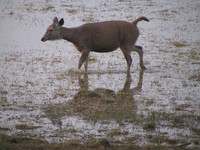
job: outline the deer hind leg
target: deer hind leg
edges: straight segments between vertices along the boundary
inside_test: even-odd
[[[133,51],[136,51],[137,52],[139,56],[140,66],[141,69],[146,69],[145,65],[144,67],[143,58],[143,50],[142,46],[139,46],[135,45],[133,49]]]
[[[82,65],[85,62],[85,71],[87,71],[88,56],[89,56],[89,53],[90,51],[87,50],[84,50],[84,51],[83,50],[80,59],[79,59],[78,69],[80,69]],[[86,61],[86,62],[85,62]]]

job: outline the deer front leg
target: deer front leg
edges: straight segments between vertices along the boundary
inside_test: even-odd
[[[85,61],[84,64],[85,72],[87,72],[88,65],[89,55],[88,56]]]
[[[81,56],[79,60],[78,68],[79,70],[86,59],[86,63],[87,63],[87,59],[89,55],[89,52],[91,51],[86,50],[82,51],[82,52]],[[85,65],[85,71],[87,71],[87,65]]]

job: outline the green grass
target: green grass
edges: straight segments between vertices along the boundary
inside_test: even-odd
[[[32,126],[24,124],[18,124],[14,127],[16,127],[16,129],[25,130],[30,130],[40,128],[42,126]]]
[[[150,130],[155,130],[156,126],[156,123],[152,121],[153,122],[148,122],[144,124],[143,129]]]
[[[3,150],[162,150],[170,150],[168,149],[175,150],[191,150],[194,148],[189,148],[179,147],[175,145],[171,146],[161,145],[155,145],[147,144],[142,146],[138,146],[133,144],[128,144],[110,143],[108,139],[104,139],[90,138],[84,143],[81,144],[79,141],[75,140],[70,140],[60,143],[50,143],[40,139],[39,138],[35,139],[18,136],[9,136],[1,134],[0,135],[0,149]],[[171,143],[176,143],[176,141],[172,140],[168,141]],[[162,138],[159,139],[160,140],[162,140]],[[154,140],[158,140],[158,139],[154,139]]]
[[[143,129],[148,130],[155,130],[156,129],[157,121],[158,123],[158,118],[155,112],[151,112],[147,118],[146,117],[145,122],[143,126]]]
[[[173,44],[171,45],[174,45],[176,47],[182,47],[189,46],[187,44],[180,42],[175,41],[171,43]]]

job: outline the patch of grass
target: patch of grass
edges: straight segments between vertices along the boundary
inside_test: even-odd
[[[155,130],[156,126],[156,123],[152,121],[145,123],[143,127],[143,129],[150,130]]]
[[[116,113],[115,119],[117,123],[121,123],[124,119],[125,117],[123,112],[120,112]]]
[[[171,45],[174,45],[176,47],[182,47],[189,46],[187,44],[180,42],[175,41],[171,43],[173,44]]]
[[[91,13],[91,15],[83,18],[82,21],[87,23],[92,22],[96,21],[95,20],[93,15]]]
[[[122,131],[119,129],[113,129],[107,134],[112,137],[114,136],[123,135],[124,135],[128,134],[128,131]]]
[[[67,147],[70,146],[74,146],[74,147],[79,145],[79,142],[77,140],[73,139],[69,140],[63,143],[63,145]]]
[[[90,55],[89,60],[89,62],[97,62],[97,59],[94,55]]]
[[[68,72],[66,72],[56,75],[56,80],[62,80],[66,79],[67,75],[68,77]]]
[[[9,136],[1,134],[0,135],[0,149],[3,150],[22,150],[23,148],[23,150],[27,149],[25,150],[42,149],[46,149],[51,150],[55,149],[55,145],[54,148],[51,148],[51,146],[48,142],[40,140],[41,139],[34,139],[18,136]]]
[[[200,116],[197,116],[197,119],[200,123]]]
[[[0,94],[5,95],[7,95],[9,93],[1,87],[0,88]]]
[[[8,128],[0,127],[0,131],[8,131],[10,129]]]
[[[143,129],[148,130],[155,130],[156,129],[157,121],[156,115],[155,112],[152,112],[146,119],[144,126],[143,124]]]
[[[0,97],[0,102],[2,106],[2,103],[6,103],[7,101],[7,97]]]
[[[185,104],[180,104],[182,105],[177,105],[175,108],[176,111],[184,111],[186,107],[187,108],[191,105]]]
[[[61,63],[62,62],[61,59],[62,58],[56,57],[54,58],[53,59],[51,63]]]
[[[184,122],[183,118],[185,117],[182,115],[178,115],[180,116],[175,116],[172,118],[172,122],[175,127],[182,126]]]
[[[73,128],[69,128],[68,130],[67,128],[67,132],[73,133],[77,132],[77,130]]]
[[[43,57],[36,57],[32,59],[34,60],[32,61],[36,61],[36,62],[40,61],[44,61],[45,58]]]
[[[190,130],[197,135],[200,135],[200,129],[195,128],[191,128]]]
[[[16,129],[25,130],[31,130],[36,129],[42,127],[40,126],[32,126],[24,124],[18,124],[14,127],[16,127]]]
[[[66,93],[67,89],[64,87],[60,86],[56,89],[55,90],[53,95],[53,99],[56,99],[58,97],[64,97],[65,96],[67,92]],[[61,80],[63,78],[61,76],[56,78],[59,79]]]
[[[50,6],[50,5],[46,7],[41,10],[45,12],[54,10],[56,8],[54,6]]]
[[[88,140],[87,139],[86,146],[90,148],[107,147],[110,147],[110,144],[107,139],[100,139],[92,138]]]
[[[177,139],[171,139],[164,136],[153,136],[151,135],[148,137],[151,142],[156,143],[160,143],[161,144],[166,143],[170,145],[176,145],[181,141]]]
[[[76,9],[68,9],[67,12],[71,14],[75,14],[79,11]]]
[[[73,5],[61,4],[62,7],[69,7],[69,8],[73,7]]]
[[[194,74],[189,77],[189,80],[200,81],[200,73],[196,74]]]
[[[152,98],[153,99],[148,99],[146,102],[146,106],[149,106],[153,104],[155,100]]]
[[[91,115],[90,119],[94,121],[97,121],[100,117],[100,112],[96,109],[95,109],[91,110],[91,112],[90,117]]]
[[[39,139],[40,138],[34,139],[25,137],[17,136],[9,136],[2,134],[0,134],[0,149],[3,150],[95,150],[145,150],[167,150],[171,149],[174,150],[184,150],[193,149],[192,147],[188,148],[182,147],[177,147],[176,142],[177,144],[177,141],[172,139],[167,139],[160,137],[159,138],[160,141],[166,143],[172,143],[172,145],[171,146],[163,145],[159,145],[147,144],[140,146],[133,144],[134,143],[127,144],[111,143],[107,139],[103,139],[89,138],[86,142],[81,144],[79,141],[73,139],[65,142],[59,143],[49,143],[46,141]],[[153,139],[156,141],[159,139]],[[197,145],[199,144],[196,140]]]
[[[197,62],[200,58],[200,53],[198,49],[192,49],[188,52],[188,56],[190,59],[197,60]]]

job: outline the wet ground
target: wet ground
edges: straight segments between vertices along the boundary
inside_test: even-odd
[[[132,1],[118,0],[112,0],[108,2],[104,0],[96,1],[90,0],[86,1],[54,1],[50,0],[42,1],[11,1],[1,0],[0,5],[0,103],[0,133],[13,136],[36,138],[58,143],[73,140],[84,143],[90,139],[105,139],[112,144],[144,146],[149,145],[170,146],[195,149],[200,147],[200,47],[200,38],[199,34],[200,24],[200,2],[196,0],[189,1],[185,0],[179,1],[136,0]],[[55,16],[65,19],[64,26],[73,27],[86,23],[109,20],[121,20],[132,21],[141,16],[149,18],[150,22],[142,22],[138,23],[141,33],[136,45],[144,46],[144,62],[147,70],[141,71],[138,64],[138,57],[136,53],[132,52],[133,63],[130,76],[126,74],[126,63],[120,50],[105,54],[90,53],[89,70],[87,74],[77,68],[78,61],[80,54],[72,44],[63,40],[43,43],[40,40]]]

